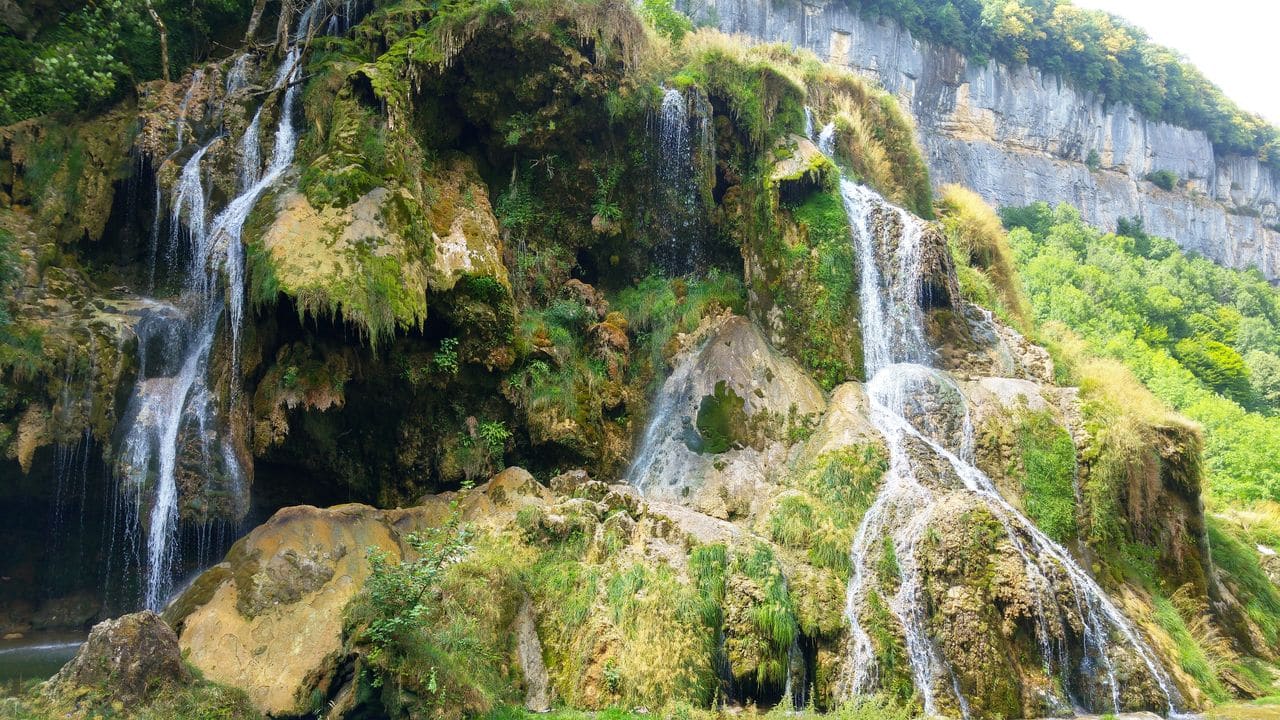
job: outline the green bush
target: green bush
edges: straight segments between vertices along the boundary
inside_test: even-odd
[[[641,15],[661,34],[677,44],[682,40],[685,35],[693,29],[693,24],[689,17],[675,8],[671,0],[643,0],[640,10]]]
[[[1022,460],[1025,467],[1024,486],[1024,503],[1028,517],[1049,536],[1062,544],[1077,537],[1077,511],[1074,485],[1076,472],[1076,450],[1074,442],[1067,430],[1058,423],[1049,410],[1038,412],[1027,412],[1014,430],[1020,447]]]
[[[1171,191],[1178,185],[1179,179],[1177,175],[1171,171],[1165,170],[1160,170],[1149,173],[1144,177],[1146,179],[1165,191]]]

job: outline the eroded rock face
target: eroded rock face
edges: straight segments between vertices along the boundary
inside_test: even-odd
[[[777,4],[766,0],[746,0],[717,10],[713,20],[723,30],[808,48],[825,58],[870,76],[900,98],[915,117],[934,184],[959,183],[975,189],[993,206],[1024,205],[1034,201],[1065,202],[1080,207],[1087,223],[1109,228],[1120,218],[1140,216],[1148,232],[1176,239],[1183,246],[1231,267],[1259,266],[1269,278],[1280,277],[1280,233],[1271,228],[1280,218],[1280,176],[1251,157],[1219,156],[1205,134],[1145,118],[1127,104],[1104,105],[1102,97],[1079,93],[1062,81],[1035,68],[971,63],[951,49],[920,42],[891,20],[863,18],[845,2]],[[1170,170],[1186,183],[1169,193],[1142,179],[1155,170]],[[1084,164],[1091,151],[1098,153],[1102,165],[1095,173]]]
[[[786,458],[787,429],[815,425],[827,404],[819,387],[792,361],[775,353],[752,322],[741,317],[727,316],[703,325],[689,341],[690,348],[675,360],[676,368],[654,401],[655,409],[628,477],[648,497],[686,504],[714,517],[725,518],[748,515],[767,469]]]
[[[46,691],[57,696],[71,698],[82,688],[93,688],[108,693],[108,701],[117,701],[128,705],[145,701],[162,689],[192,682],[192,677],[183,662],[177,638],[169,625],[154,612],[144,611],[101,622],[95,626],[77,655],[49,682]]]

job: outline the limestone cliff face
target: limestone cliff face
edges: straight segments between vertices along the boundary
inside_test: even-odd
[[[1149,232],[1175,239],[1185,248],[1232,267],[1258,266],[1269,279],[1280,275],[1280,174],[1250,157],[1218,155],[1205,134],[1146,118],[1126,104],[1105,105],[1096,95],[1077,91],[1058,78],[1034,68],[972,63],[952,49],[921,42],[892,20],[863,18],[844,1],[707,0],[691,3],[695,13],[726,31],[804,47],[874,78],[912,110],[935,184],[958,183],[974,188],[995,206],[1021,205],[1036,201],[1067,202],[1080,208],[1087,222],[1111,229],[1118,218],[1140,216]],[[1161,190],[1143,177],[1156,170],[1170,170],[1183,182],[1172,191]],[[1084,162],[1095,151],[1101,163],[1094,172]]]

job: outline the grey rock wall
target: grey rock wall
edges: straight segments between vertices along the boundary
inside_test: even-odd
[[[1105,106],[1094,94],[1078,92],[1063,81],[1034,68],[972,63],[951,49],[918,41],[892,20],[862,18],[842,0],[780,0],[687,0],[692,14],[729,32],[800,46],[876,80],[912,110],[935,185],[957,182],[971,187],[997,206],[1043,201],[1077,205],[1089,223],[1112,230],[1120,217],[1140,216],[1149,232],[1175,239],[1181,246],[1233,267],[1257,266],[1269,278],[1280,279],[1280,234],[1271,228],[1280,226],[1280,176],[1251,157],[1218,156],[1205,134],[1149,119],[1123,103]],[[1172,192],[1162,190],[1142,178],[1155,170],[1171,170],[1184,182]],[[1091,171],[1084,163],[1092,150],[1101,160],[1099,171]]]

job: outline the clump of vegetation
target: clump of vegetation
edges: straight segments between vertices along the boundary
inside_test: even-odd
[[[796,66],[785,61],[790,50],[776,45],[759,45],[749,44],[714,30],[701,29],[688,35],[681,45],[682,56],[688,58],[680,75],[703,88],[710,95],[724,100],[733,116],[735,124],[758,151],[767,148],[785,132],[802,127],[805,90],[802,77]]]
[[[1014,428],[1025,473],[1023,477],[1024,504],[1028,517],[1042,530],[1057,542],[1064,543],[1077,537],[1077,511],[1074,485],[1076,477],[1076,450],[1074,442],[1067,430],[1058,423],[1050,411],[1025,412]]]
[[[961,288],[966,297],[994,311],[1003,319],[1024,330],[1028,328],[1030,313],[1023,296],[1013,254],[999,215],[974,192],[959,185],[952,184],[943,187],[939,204],[943,228],[956,265]]]
[[[833,571],[845,583],[852,572],[850,553],[854,532],[874,498],[887,465],[887,456],[881,446],[868,444],[851,446],[826,453],[809,463],[795,474],[791,484],[795,489],[779,497],[768,516],[767,531],[770,538],[783,547],[804,551],[810,564]]]
[[[730,567],[730,586],[736,591],[727,598],[728,612],[725,622],[725,650],[736,678],[759,686],[780,685],[786,681],[789,665],[789,651],[799,632],[795,610],[782,569],[769,546],[762,542],[734,554]]]
[[[1182,670],[1195,679],[1205,693],[1215,702],[1223,702],[1231,698],[1223,679],[1232,677],[1239,660],[1229,640],[1219,634],[1208,616],[1207,609],[1198,602],[1185,585],[1168,598],[1158,595],[1153,598],[1153,619],[1173,640]]]
[[[669,344],[677,334],[692,332],[704,317],[727,310],[740,314],[745,311],[745,291],[738,276],[713,269],[701,278],[671,280],[657,275],[648,276],[611,298],[611,306],[624,316],[635,339],[631,370],[634,377],[642,378],[647,382],[660,379],[670,348]]]
[[[701,442],[700,451],[713,454],[722,453],[736,447],[743,447],[749,440],[747,433],[748,418],[744,409],[745,401],[722,380],[717,383],[711,395],[704,396],[699,406],[695,422]]]
[[[525,559],[495,536],[478,534],[455,513],[444,524],[408,535],[405,557],[399,560],[378,547],[367,550],[371,573],[363,588],[347,607],[343,633],[355,647],[364,648],[360,682],[393,715],[451,716],[483,712],[511,699],[509,628],[516,609],[518,594],[516,571]]]
[[[1177,175],[1171,171],[1167,170],[1158,170],[1147,174],[1144,178],[1161,189],[1167,191],[1173,191],[1178,185],[1179,179]]]
[[[849,168],[855,178],[869,185],[891,200],[925,218],[933,218],[932,190],[927,168],[916,144],[914,123],[891,95],[846,71],[824,64],[806,62],[805,75],[812,104],[819,117],[830,117],[836,126],[836,157]]]
[[[89,4],[57,2],[27,8],[16,6],[6,15],[6,23],[0,31],[0,126],[52,112],[93,110],[120,98],[137,84],[169,74],[176,79],[184,67],[206,53],[209,43],[228,31],[241,33],[251,5],[247,0],[218,0],[193,5],[176,0],[108,0]]]
[[[0,718],[7,720],[52,720],[56,718],[107,718],[126,717],[132,720],[170,720],[177,717],[186,720],[260,720],[264,717],[255,710],[245,691],[204,680],[197,668],[188,665],[188,669],[196,679],[195,683],[180,686],[176,685],[157,689],[142,703],[127,707],[94,689],[84,688],[83,693],[74,698],[58,698],[42,692],[40,684],[32,684],[13,694],[0,700]]]

